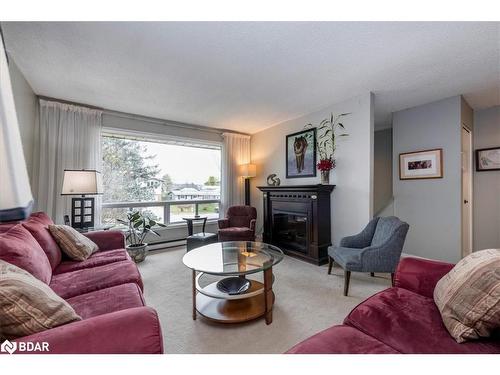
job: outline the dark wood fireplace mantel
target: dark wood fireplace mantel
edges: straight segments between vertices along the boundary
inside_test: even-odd
[[[263,212],[264,226],[263,241],[278,246],[287,254],[318,265],[327,263],[327,249],[331,244],[331,222],[330,197],[335,185],[318,185],[261,186],[257,188],[263,192],[264,211]]]

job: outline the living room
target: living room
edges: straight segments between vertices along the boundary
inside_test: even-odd
[[[293,17],[286,22],[212,18],[210,23],[185,19],[145,22],[84,17],[81,21],[29,21],[17,16],[1,18],[1,93],[0,296],[0,341],[2,354],[237,354],[243,360],[247,354],[283,354],[309,363],[313,357],[290,354],[500,354],[500,47],[500,21],[480,18],[433,22],[312,20]]]

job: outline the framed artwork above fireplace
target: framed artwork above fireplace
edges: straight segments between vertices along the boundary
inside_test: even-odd
[[[316,177],[316,128],[313,128],[290,134],[286,136],[286,178]]]

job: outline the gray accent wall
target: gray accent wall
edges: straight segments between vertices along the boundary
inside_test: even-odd
[[[38,109],[38,100],[33,90],[13,60],[9,55],[9,70],[14,98],[15,105],[19,126],[20,134],[28,173],[32,186],[33,184],[32,178],[33,172],[33,154],[35,134],[35,126]]]
[[[461,257],[461,96],[455,96],[450,98],[393,113],[393,167],[394,215],[409,223],[410,227],[403,252],[414,255],[456,263]],[[443,165],[444,177],[439,179],[417,180],[399,180],[399,153],[443,148]]]
[[[375,130],[374,137],[374,216],[381,215],[388,206],[392,204],[393,192],[393,174],[392,165],[393,161],[392,146],[392,128],[376,131]]]
[[[500,171],[490,171],[480,172],[474,171],[474,198],[473,202],[474,216],[474,251],[490,248],[500,248]],[[494,147],[500,147],[500,106],[490,108],[474,112],[474,150],[478,149]]]

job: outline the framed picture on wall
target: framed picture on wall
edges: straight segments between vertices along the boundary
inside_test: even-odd
[[[404,153],[399,154],[399,174],[400,180],[424,179],[443,178],[443,168],[442,149],[434,149],[430,150],[426,150]]]
[[[476,150],[476,171],[496,171],[500,170],[500,146],[496,147]]]
[[[316,177],[316,128],[313,128],[290,134],[286,136],[286,178],[291,178]]]

